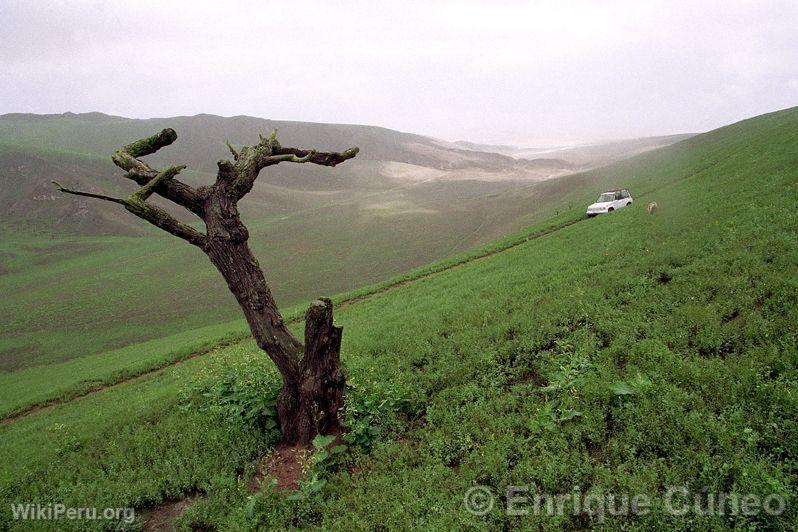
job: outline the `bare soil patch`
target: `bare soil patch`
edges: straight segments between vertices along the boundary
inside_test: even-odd
[[[306,446],[295,446],[280,444],[270,453],[262,459],[253,477],[249,483],[249,489],[252,493],[259,491],[262,482],[266,482],[269,477],[277,480],[276,490],[281,491],[293,491],[298,489],[298,481],[303,477],[303,467],[311,453],[311,449]]]
[[[182,515],[186,508],[195,502],[199,498],[199,494],[175,501],[168,501],[153,509],[144,511],[141,515],[140,519],[143,525],[142,529],[146,532],[155,532],[170,531],[174,530],[174,521]]]

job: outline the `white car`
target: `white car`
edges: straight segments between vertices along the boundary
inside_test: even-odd
[[[627,189],[618,189],[602,193],[594,203],[588,206],[587,211],[587,216],[592,217],[604,213],[608,213],[627,206],[631,204],[633,200]]]

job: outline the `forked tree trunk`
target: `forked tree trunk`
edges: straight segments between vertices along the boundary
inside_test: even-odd
[[[340,365],[340,351],[342,328],[333,325],[333,304],[327,299],[314,301],[306,313],[304,354],[302,346],[289,331],[277,308],[256,260],[245,242],[239,244],[217,239],[207,249],[208,256],[223,276],[242,309],[258,346],[267,353],[277,366],[283,379],[277,406],[279,424],[285,443],[306,444],[318,433],[333,433],[341,429],[338,416],[345,387],[345,375]]]
[[[333,325],[333,307],[330,299],[321,299],[313,302],[306,313],[304,349],[288,329],[277,307],[257,261],[247,243],[248,231],[240,221],[235,203],[226,202],[224,194],[210,197],[206,215],[208,240],[204,250],[224,278],[243,311],[257,344],[275,363],[284,379],[277,404],[278,419],[285,443],[306,444],[318,433],[331,433],[340,431],[339,413],[345,388],[345,375],[340,365],[340,351],[342,328]]]
[[[319,432],[328,433],[340,431],[339,414],[346,381],[340,362],[341,328],[333,326],[332,304],[328,298],[313,302],[306,314],[304,347],[289,331],[277,308],[259,265],[248,246],[248,231],[240,219],[237,204],[252,188],[261,169],[284,162],[335,166],[356,156],[359,150],[355,146],[343,152],[322,152],[280,146],[274,130],[268,138],[261,136],[259,144],[236,149],[227,144],[235,162],[219,160],[216,183],[194,189],[175,178],[185,166],[175,166],[162,171],[154,170],[140,159],[174,142],[178,136],[173,129],[165,129],[159,133],[125,146],[112,155],[113,162],[126,172],[126,176],[142,187],[126,199],[68,189],[55,182],[61,192],[109,201],[122,205],[131,213],[201,249],[221,273],[242,309],[258,346],[274,361],[284,380],[277,405],[279,423],[285,443],[306,444]],[[206,234],[181,222],[159,206],[146,202],[153,192],[188,210],[206,223]]]

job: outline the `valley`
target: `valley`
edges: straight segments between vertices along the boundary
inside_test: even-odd
[[[344,326],[343,363],[349,373],[345,457],[316,471],[326,481],[317,489],[303,483],[292,498],[265,486],[253,493],[248,485],[261,461],[272,453],[279,435],[252,426],[270,418],[262,403],[275,395],[280,376],[239,325],[230,324],[173,337],[167,345],[154,341],[122,352],[71,358],[62,374],[79,374],[108,360],[158,366],[182,347],[205,340],[202,351],[162,370],[0,424],[0,527],[14,527],[8,504],[18,500],[57,501],[70,506],[135,507],[139,525],[163,504],[189,500],[173,523],[178,529],[351,528],[378,522],[389,528],[607,528],[786,528],[795,523],[796,374],[798,302],[798,216],[798,107],[748,119],[602,168],[503,191],[497,196],[508,205],[529,203],[531,189],[556,210],[538,220],[527,218],[523,229],[468,251],[422,267],[406,277],[337,295],[336,321]],[[501,496],[507,485],[536,486],[543,493],[650,493],[653,501],[648,512],[628,516],[599,513],[510,515]],[[663,503],[666,486],[683,486],[689,494],[743,492],[762,498],[775,494],[786,502],[782,513],[675,515]],[[583,199],[619,180],[629,187],[640,201],[613,214],[584,220]],[[15,393],[2,402],[41,401],[58,374],[58,364],[8,373],[1,378],[16,378]],[[497,509],[480,516],[463,510],[463,495],[476,484],[494,493]],[[85,529],[86,523],[63,522],[58,529]],[[643,204],[653,199],[661,209],[648,215]],[[302,304],[284,312],[288,318],[300,316]]]

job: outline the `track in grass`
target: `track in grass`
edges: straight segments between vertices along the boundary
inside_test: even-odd
[[[161,373],[172,367],[192,359],[209,353],[218,348],[225,347],[244,339],[240,339],[221,343],[191,353],[187,355],[144,370],[136,374],[124,376],[114,381],[102,384],[65,398],[55,399],[36,404],[0,419],[0,426],[5,426],[34,413],[68,403],[87,396],[99,393],[124,383],[145,379]],[[421,280],[426,279],[501,253],[533,240],[549,235],[586,219],[584,217],[567,221],[545,230],[511,241],[507,245],[466,258],[461,261],[428,271],[381,286],[372,291],[356,295],[338,302],[336,307],[341,308],[385,293],[393,289]],[[294,325],[303,321],[300,316],[287,321],[288,325]]]

